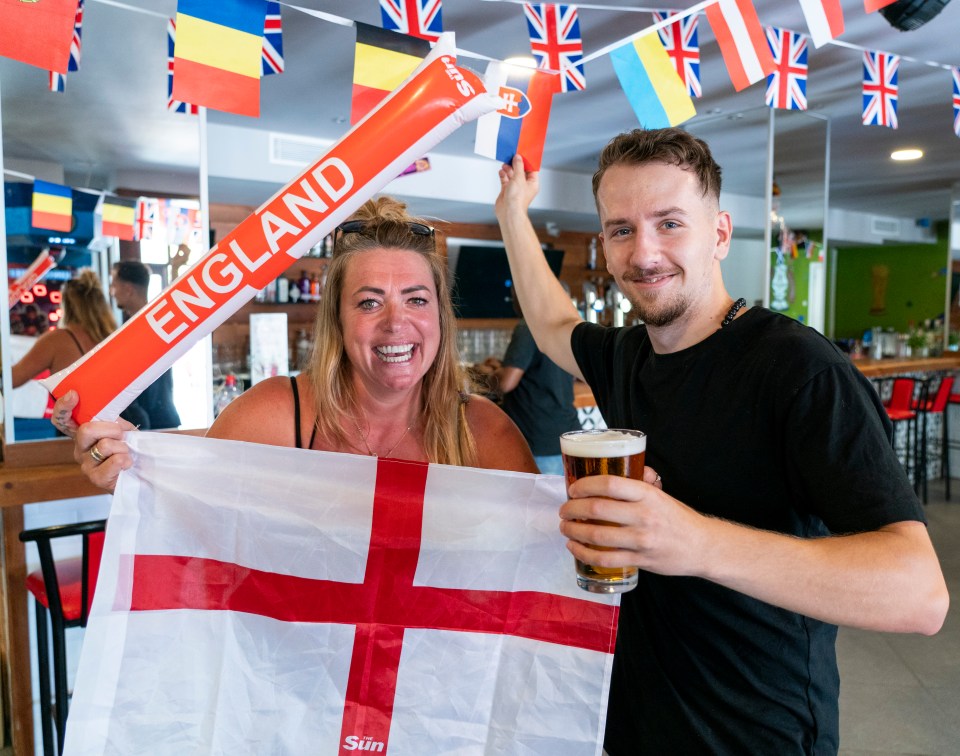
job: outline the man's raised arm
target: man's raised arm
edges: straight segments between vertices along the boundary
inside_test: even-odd
[[[583,378],[573,356],[570,342],[572,330],[581,320],[569,297],[550,268],[528,215],[528,207],[540,189],[538,172],[524,173],[522,157],[516,155],[511,166],[505,165],[500,169],[501,191],[494,205],[509,261],[513,281],[526,321],[539,348],[555,363],[576,377]]]

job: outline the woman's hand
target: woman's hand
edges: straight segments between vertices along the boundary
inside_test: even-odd
[[[122,419],[115,422],[93,421],[78,426],[75,438],[74,457],[89,480],[100,488],[113,492],[120,472],[131,467],[133,463],[129,448],[122,439],[125,432],[137,429],[130,423]]]
[[[51,417],[51,423],[61,432],[65,435],[71,438],[75,438],[77,434],[78,425],[71,415],[79,402],[79,394],[74,390],[70,390],[63,396],[56,400]]]

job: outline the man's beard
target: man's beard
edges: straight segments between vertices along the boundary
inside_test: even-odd
[[[682,316],[688,309],[690,304],[687,298],[681,293],[670,295],[665,295],[656,294],[651,297],[645,297],[625,286],[621,283],[621,289],[631,304],[634,313],[648,326],[661,327],[669,325]],[[633,270],[627,280],[634,281],[643,277],[654,277],[658,271],[647,271]]]

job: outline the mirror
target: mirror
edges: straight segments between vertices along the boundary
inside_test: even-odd
[[[167,14],[126,6],[90,3],[85,6],[80,70],[66,74],[64,92],[49,91],[47,72],[9,59],[0,59],[0,127],[6,203],[1,269],[12,281],[51,243],[64,248],[57,267],[42,280],[46,285],[30,293],[22,305],[0,316],[0,362],[3,366],[4,412],[3,438],[8,443],[39,438],[53,430],[48,421],[41,421],[35,434],[17,421],[16,392],[12,392],[11,367],[57,314],[59,287],[82,267],[92,267],[108,291],[111,264],[121,258],[142,257],[152,269],[150,296],[168,284],[182,262],[180,239],[155,237],[151,243],[121,242],[94,234],[93,211],[101,189],[120,195],[160,199],[156,228],[191,209],[196,222],[200,189],[200,133],[199,116],[167,111]],[[210,414],[209,338],[174,365],[174,398],[183,428],[207,427]],[[71,187],[74,202],[73,227],[69,233],[47,233],[30,226],[31,183],[36,178]],[[204,233],[195,231],[186,241],[195,259],[206,250]],[[102,128],[107,121],[116,128]]]
[[[733,298],[744,297],[750,305],[765,303],[766,278],[765,274],[768,225],[767,197],[769,189],[767,159],[770,143],[769,108],[761,107],[728,114],[699,117],[683,125],[689,132],[706,141],[722,171],[723,182],[720,206],[732,214],[733,234],[729,255],[721,264],[726,288]]]

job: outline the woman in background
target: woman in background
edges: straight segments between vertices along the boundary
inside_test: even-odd
[[[33,346],[20,361],[12,366],[12,387],[17,388],[46,370],[55,373],[70,365],[118,328],[97,275],[92,269],[81,269],[75,278],[66,282],[61,290],[62,317],[58,327],[41,335]]]

